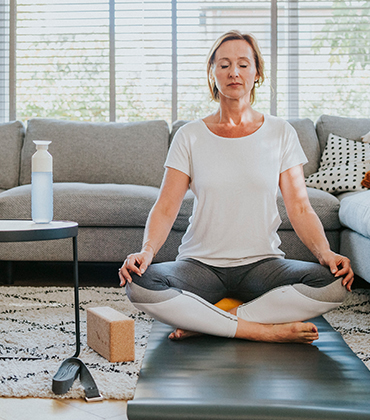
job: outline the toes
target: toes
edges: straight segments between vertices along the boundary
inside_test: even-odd
[[[176,339],[176,337],[175,332],[173,332],[169,334],[168,338],[172,340]]]
[[[178,330],[173,331],[168,337],[169,339],[174,340],[179,340],[181,339],[183,334],[182,330],[176,329]]]

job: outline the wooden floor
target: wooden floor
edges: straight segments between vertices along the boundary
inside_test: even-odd
[[[88,403],[83,400],[58,399],[14,398],[0,398],[0,420],[100,420],[104,419],[117,420],[127,420],[126,411],[127,401],[110,400]],[[68,263],[13,263],[13,280],[15,286],[73,286],[72,265]],[[86,286],[119,287],[117,273],[120,264],[89,264],[79,263],[80,286]],[[5,283],[5,265],[0,262],[0,285]]]
[[[109,400],[92,403],[88,403],[83,400],[52,400],[46,399],[24,398],[20,399],[14,398],[0,398],[0,420],[100,420],[104,419],[117,420],[127,420],[126,411],[127,404],[126,401]]]

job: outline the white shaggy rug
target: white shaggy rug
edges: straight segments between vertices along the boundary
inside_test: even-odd
[[[73,355],[75,350],[75,334],[73,300],[73,288],[43,287],[34,288],[26,287],[2,286],[0,290],[0,356],[39,357],[41,360],[0,360],[0,395],[6,397],[82,398],[85,396],[78,379],[67,394],[58,397],[51,391],[52,379],[63,360]],[[125,400],[133,398],[137,380],[151,327],[152,320],[141,312],[137,311],[128,300],[122,288],[102,288],[90,287],[80,289],[81,347],[80,358],[88,367],[105,399],[118,399]],[[86,307],[109,306],[135,319],[135,342],[136,362],[111,363],[86,346]],[[342,307],[329,313],[325,317],[335,329],[341,333],[348,344],[370,370],[370,290],[359,289],[353,292]]]
[[[0,395],[7,397],[80,398],[84,398],[84,391],[78,378],[68,393],[58,396],[51,391],[52,379],[63,360],[73,355],[75,351],[74,294],[72,287],[27,287],[1,286],[0,291],[0,356],[40,357],[40,360],[0,360]],[[80,288],[79,297],[80,305],[81,352],[79,357],[87,366],[104,398],[127,400],[133,397],[152,322],[150,318],[134,308],[121,288],[92,288]],[[86,308],[108,306],[119,311],[135,320],[135,362],[110,363],[86,345]]]

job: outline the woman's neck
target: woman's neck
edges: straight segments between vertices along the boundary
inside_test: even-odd
[[[244,105],[240,103],[226,106],[225,103],[220,102],[220,107],[216,112],[203,119],[208,128],[215,134],[224,137],[236,138],[237,137],[243,137],[251,134],[258,130],[262,125],[265,117],[257,111],[253,110],[250,104]]]

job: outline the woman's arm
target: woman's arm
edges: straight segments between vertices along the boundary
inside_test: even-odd
[[[140,276],[144,273],[167,238],[179,211],[184,197],[189,187],[190,180],[189,176],[182,172],[172,168],[166,168],[158,198],[150,212],[145,227],[142,250],[139,253],[131,254],[127,257],[119,271],[119,275],[121,282],[121,286],[125,285],[126,281],[131,282],[132,280],[130,273],[133,272]]]
[[[349,259],[330,250],[330,246],[325,234],[324,229],[320,220],[310,204],[304,179],[303,170],[302,165],[298,165],[281,173],[279,185],[282,193],[288,216],[295,231],[302,241],[316,257],[322,265],[328,266],[333,274],[337,277],[343,277],[343,284],[349,291],[354,280],[354,276]]]

